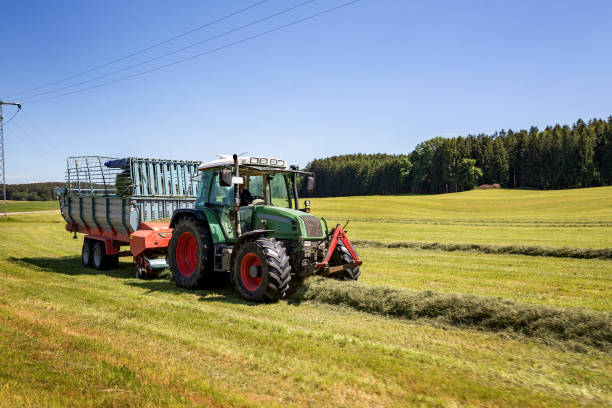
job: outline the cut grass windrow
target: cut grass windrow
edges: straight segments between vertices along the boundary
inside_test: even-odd
[[[609,313],[517,303],[499,298],[460,294],[438,293],[430,291],[416,292],[386,287],[370,286],[356,282],[343,282],[317,277],[306,280],[295,296],[296,299],[309,300],[325,304],[347,306],[360,311],[408,319],[433,319],[444,324],[472,327],[482,330],[498,332],[511,332],[548,341],[553,340],[594,347],[607,352],[611,352],[612,342],[612,319]]]
[[[417,218],[385,217],[386,218],[364,217],[350,217],[350,221],[401,224],[416,224],[447,225],[452,226],[456,225],[463,226],[477,226],[498,227],[496,226],[535,228],[539,227],[546,228],[601,228],[612,227],[612,223],[603,221],[558,220],[517,219],[513,220],[485,219],[439,219]],[[327,220],[333,224],[338,223],[344,224],[348,219],[335,218],[331,218]]]
[[[353,243],[358,247],[385,248],[401,248],[431,250],[450,251],[469,251],[480,252],[490,254],[506,254],[566,258],[589,259],[612,259],[612,248],[591,249],[587,248],[553,247],[529,246],[513,245],[505,246],[481,244],[429,242],[409,241],[384,242],[369,240],[354,240]]]

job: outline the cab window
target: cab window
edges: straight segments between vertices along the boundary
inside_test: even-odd
[[[248,189],[252,196],[264,197],[263,190],[263,176],[259,175],[252,175],[248,177],[248,182],[246,188]]]
[[[277,173],[270,177],[269,180],[268,186],[271,199],[271,204],[275,206],[282,207],[291,208],[291,196],[289,190],[289,184],[286,176],[281,173]]]
[[[211,187],[209,198],[209,203],[213,204],[222,205],[233,205],[234,197],[234,188],[231,186],[226,187],[220,186],[219,181],[219,173],[215,172],[214,178]]]

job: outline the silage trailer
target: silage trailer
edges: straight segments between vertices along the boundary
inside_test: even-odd
[[[97,156],[68,157],[64,187],[56,189],[67,231],[85,234],[82,247],[82,262],[84,266],[102,269],[117,267],[119,256],[133,256],[138,278],[153,278],[159,269],[170,268],[176,285],[187,288],[209,286],[217,282],[220,274],[229,272],[230,278],[240,295],[249,300],[277,300],[285,295],[291,279],[302,279],[314,273],[343,280],[358,280],[362,262],[341,225],[329,228],[326,220],[310,214],[309,200],[300,209],[298,195],[300,178],[304,180],[304,188],[311,190],[314,185],[314,174],[289,165],[283,160],[266,157],[218,155],[219,159],[208,162],[169,160],[131,157],[120,159]]]
[[[56,189],[60,204],[61,213],[66,222],[66,229],[76,236],[77,232],[85,234],[82,249],[82,261],[84,266],[99,269],[113,268],[117,266],[119,256],[132,256],[137,266],[137,276],[142,278],[155,274],[153,270],[168,267],[164,257],[172,231],[163,219],[169,219],[175,210],[181,208],[194,208],[199,184],[191,180],[197,173],[198,161],[164,160],[132,157],[123,159],[95,156],[68,157],[64,188]],[[129,251],[120,250],[129,245]]]

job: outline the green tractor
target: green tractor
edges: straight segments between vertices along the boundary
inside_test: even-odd
[[[341,225],[329,228],[325,219],[310,215],[309,201],[300,209],[298,201],[298,177],[305,177],[306,188],[311,191],[314,186],[314,174],[300,171],[297,166],[288,166],[284,160],[262,157],[245,157],[218,155],[220,159],[200,165],[198,175],[194,178],[199,184],[195,207],[174,210],[170,224],[173,229],[168,251],[168,262],[176,285],[187,288],[213,286],[221,272],[228,272],[235,287],[243,298],[253,301],[276,301],[285,295],[292,279],[300,280],[310,275],[319,274],[342,280],[357,280],[360,274],[361,260],[349,241]]]

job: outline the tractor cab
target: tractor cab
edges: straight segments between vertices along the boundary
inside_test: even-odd
[[[312,173],[299,171],[296,166],[287,166],[285,160],[256,157],[237,157],[237,167],[232,157],[227,155],[219,155],[219,159],[198,166],[199,174],[193,179],[199,182],[199,194],[196,201],[196,208],[201,209],[207,208],[213,210],[221,222],[225,241],[231,242],[239,238],[241,234],[255,230],[269,228],[274,224],[277,232],[285,230],[287,224],[298,223],[291,220],[304,215],[309,209],[307,205],[301,210],[299,209],[298,186],[299,175],[308,177],[307,183],[312,187],[314,183]],[[318,220],[320,230],[313,238],[321,239],[324,235],[322,226]],[[298,238],[295,229],[289,238]],[[235,223],[238,217],[240,223]]]
[[[220,159],[202,164],[197,168],[201,172],[197,177],[202,187],[198,200],[199,204],[233,205],[237,200],[240,206],[257,205],[269,205],[288,208],[298,208],[297,185],[297,176],[306,175],[309,179],[309,187],[314,186],[314,177],[312,173],[299,171],[296,166],[287,166],[284,160],[269,158],[247,157],[237,157],[239,173],[236,173],[236,167],[231,156],[225,155],[219,155]],[[235,192],[239,193],[238,201]],[[238,188],[234,188],[236,184]]]

